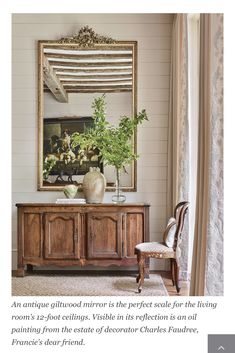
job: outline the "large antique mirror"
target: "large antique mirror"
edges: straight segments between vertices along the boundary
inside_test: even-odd
[[[66,37],[59,40],[38,41],[39,59],[39,94],[38,99],[39,107],[38,111],[39,119],[39,157],[38,190],[62,190],[66,184],[76,183],[81,185],[84,176],[90,167],[99,167],[106,177],[107,183],[106,191],[114,189],[116,177],[114,167],[103,165],[95,152],[80,164],[77,150],[73,150],[70,144],[70,136],[75,132],[83,132],[92,125],[92,103],[95,98],[105,94],[107,118],[115,126],[121,116],[132,117],[136,115],[137,65],[137,41],[115,41],[110,38],[97,35],[92,29],[85,27],[72,37]],[[129,191],[136,191],[136,164],[134,161],[121,175],[120,181],[122,189]],[[133,151],[136,152],[136,136],[133,136]]]

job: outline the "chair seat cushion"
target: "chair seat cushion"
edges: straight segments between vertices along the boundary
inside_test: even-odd
[[[171,249],[162,242],[147,242],[145,243],[141,243],[137,245],[136,244],[135,250],[136,254],[138,252],[142,253],[146,256],[160,258],[173,258],[175,257],[175,253],[172,247]]]

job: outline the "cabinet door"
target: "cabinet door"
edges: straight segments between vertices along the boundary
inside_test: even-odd
[[[79,228],[79,213],[64,213],[45,213],[45,240],[44,255],[45,259],[75,259],[79,258],[80,253],[79,248],[80,239]]]
[[[87,250],[88,258],[90,259],[101,258],[105,259],[122,258],[122,215],[120,214],[110,212],[108,213],[94,213],[88,214],[88,230],[87,234],[88,238],[87,246],[88,246]]]

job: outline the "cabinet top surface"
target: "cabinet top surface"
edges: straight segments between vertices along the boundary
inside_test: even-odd
[[[146,203],[131,203],[115,204],[111,203],[91,204],[84,204],[66,203],[18,203],[17,202],[16,207],[141,207],[146,206],[144,207],[149,207],[150,205]]]

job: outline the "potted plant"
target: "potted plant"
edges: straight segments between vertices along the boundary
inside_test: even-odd
[[[101,161],[106,165],[114,166],[116,171],[116,195],[112,198],[114,202],[125,202],[125,196],[120,194],[120,173],[123,168],[125,172],[125,166],[130,164],[132,161],[137,159],[138,155],[133,152],[133,136],[137,126],[147,120],[147,115],[144,109],[133,118],[131,118],[124,116],[119,119],[119,123],[117,127],[114,126],[107,121],[105,109],[106,105],[105,98],[105,94],[100,97],[94,99],[92,106],[94,123],[93,127],[81,134],[77,133],[77,132],[72,135],[72,146],[74,147],[79,146],[82,152],[97,149],[99,150],[99,156],[101,157]]]

